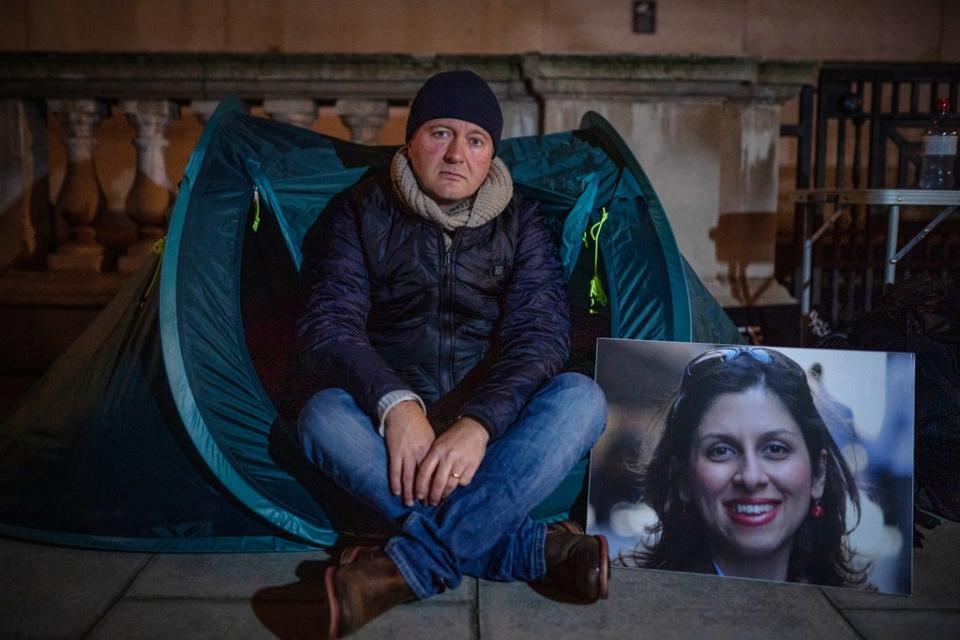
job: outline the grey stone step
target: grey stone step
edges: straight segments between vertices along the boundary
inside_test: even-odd
[[[0,637],[7,639],[18,638],[79,638],[100,619],[126,590],[150,558],[149,554],[90,551],[48,546],[0,538]]]
[[[551,640],[577,640],[605,638],[706,638],[724,640],[812,638],[855,639],[858,635],[816,587],[782,584],[643,570],[613,569],[609,600],[590,605],[561,604],[547,600],[522,583],[505,585],[481,582],[479,603],[480,638],[500,640],[549,636]]]

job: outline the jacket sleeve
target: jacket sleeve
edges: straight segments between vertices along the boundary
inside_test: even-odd
[[[569,310],[564,277],[556,246],[534,205],[530,205],[521,213],[519,235],[511,279],[501,298],[501,317],[489,364],[462,408],[461,415],[469,416],[481,422],[495,439],[505,432],[541,385],[561,371],[569,354],[570,329]]]
[[[362,410],[372,416],[377,416],[377,403],[387,392],[410,389],[399,376],[371,346],[365,329],[370,308],[370,281],[360,240],[359,223],[353,203],[343,196],[334,201],[308,232],[303,244],[304,311],[296,326],[303,360],[327,385],[342,388],[352,396]]]

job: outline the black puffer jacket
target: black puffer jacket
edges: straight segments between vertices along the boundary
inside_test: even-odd
[[[378,399],[392,390],[410,389],[451,419],[467,414],[481,422],[495,439],[506,430],[538,387],[561,370],[569,348],[569,314],[562,272],[555,245],[536,212],[536,206],[514,197],[501,215],[479,227],[457,229],[447,250],[443,229],[407,210],[393,191],[386,173],[365,179],[333,201],[306,236],[303,247],[303,275],[307,287],[305,309],[298,326],[305,361],[324,378],[324,385],[345,388],[363,410],[375,416]]]

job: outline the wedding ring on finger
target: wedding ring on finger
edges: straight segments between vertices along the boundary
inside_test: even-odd
[[[462,474],[458,473],[451,473],[451,477],[459,481],[460,477],[461,479]]]

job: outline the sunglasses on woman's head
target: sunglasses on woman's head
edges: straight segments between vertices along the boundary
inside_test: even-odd
[[[701,368],[708,363],[722,363],[731,361],[745,355],[764,365],[774,364],[774,358],[770,351],[759,347],[723,347],[704,352],[692,360],[687,366],[684,373],[685,377],[690,377],[695,374],[696,370]]]

